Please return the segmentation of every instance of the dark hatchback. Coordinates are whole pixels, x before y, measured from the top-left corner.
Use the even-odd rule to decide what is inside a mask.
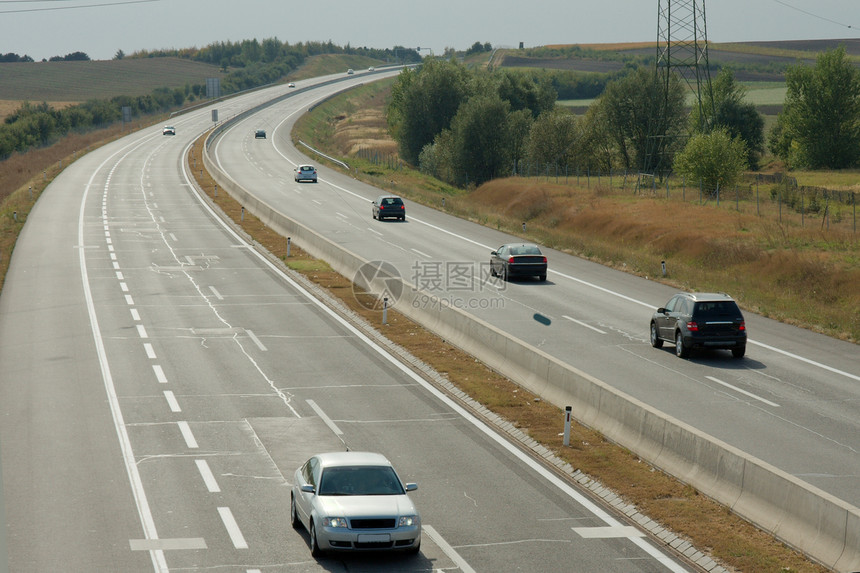
[[[491,276],[499,276],[504,281],[511,277],[536,276],[541,281],[546,281],[548,264],[547,259],[537,245],[531,244],[504,244],[496,250],[491,252],[490,267]]]
[[[659,307],[650,320],[650,342],[653,347],[660,348],[664,342],[674,343],[676,356],[687,359],[693,349],[730,349],[734,358],[742,358],[745,354],[747,335],[744,318],[734,299],[723,293],[678,293],[669,300],[664,307]]]
[[[406,221],[406,208],[402,198],[392,195],[383,195],[376,198],[372,204],[372,215],[374,219],[381,220],[388,218],[399,219],[397,220]]]

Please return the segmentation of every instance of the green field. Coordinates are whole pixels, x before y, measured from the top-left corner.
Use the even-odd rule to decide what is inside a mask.
[[[180,58],[148,58],[99,61],[0,63],[0,100],[13,101],[82,102],[92,99],[106,99],[121,95],[135,96],[148,94],[158,87],[176,88],[191,84],[204,84],[207,77],[221,77],[220,67]]]

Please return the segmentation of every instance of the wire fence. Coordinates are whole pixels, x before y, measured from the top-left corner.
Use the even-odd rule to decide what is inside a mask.
[[[522,163],[513,172],[514,177],[537,178],[558,184],[592,187],[608,193],[624,193],[735,210],[740,213],[752,214],[770,219],[783,226],[807,230],[817,230],[848,234],[856,241],[858,224],[857,215],[858,193],[850,190],[798,185],[797,179],[783,174],[750,174],[743,176],[739,182],[729,187],[712,187],[674,175],[660,177],[627,170],[595,170],[572,165]],[[397,154],[372,148],[360,148],[356,154],[360,159],[390,170],[399,170],[406,167]]]

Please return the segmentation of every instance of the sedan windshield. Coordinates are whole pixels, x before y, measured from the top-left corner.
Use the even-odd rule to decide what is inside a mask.
[[[323,470],[318,495],[342,496],[351,495],[401,495],[405,493],[403,487],[392,467],[377,467],[359,466],[357,467],[331,467]]]

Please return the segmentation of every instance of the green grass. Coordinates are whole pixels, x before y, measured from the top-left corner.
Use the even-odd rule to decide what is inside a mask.
[[[176,88],[191,84],[203,84],[208,77],[221,77],[221,72],[218,66],[177,58],[147,58],[81,62],[0,63],[0,100],[42,102],[40,101],[82,102],[92,99],[106,99],[121,95],[145,95],[160,87]]]

